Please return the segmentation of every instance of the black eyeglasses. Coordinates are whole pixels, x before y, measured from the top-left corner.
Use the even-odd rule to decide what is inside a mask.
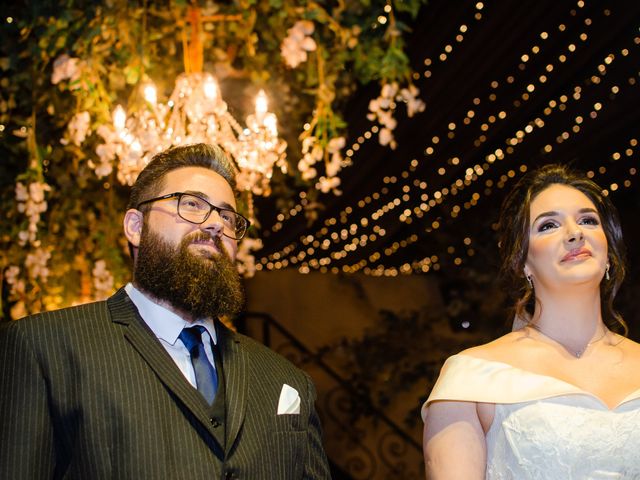
[[[198,224],[204,223],[209,217],[212,211],[216,211],[219,215],[222,221],[224,228],[223,234],[231,239],[239,240],[243,238],[250,224],[248,219],[233,210],[219,207],[213,205],[204,199],[196,195],[182,192],[177,192],[165,195],[140,202],[135,208],[139,210],[140,206],[149,203],[172,198],[177,198],[177,214],[183,219],[191,223]]]

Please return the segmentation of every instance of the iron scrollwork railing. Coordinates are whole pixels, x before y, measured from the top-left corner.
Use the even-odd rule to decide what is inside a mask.
[[[248,312],[242,315],[236,322],[240,331],[249,334],[307,371],[313,376],[318,389],[318,410],[323,422],[326,450],[331,460],[352,479],[373,480],[390,478],[407,480],[423,478],[422,449],[419,443],[372,403],[366,395],[358,391],[323,359],[321,354],[314,352],[300,340],[268,314]],[[251,325],[253,320],[260,323]],[[363,413],[354,416],[354,412]]]

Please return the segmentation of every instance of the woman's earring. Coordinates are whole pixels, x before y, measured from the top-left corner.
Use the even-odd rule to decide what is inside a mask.
[[[533,283],[530,275],[527,275],[525,276],[528,283],[530,289],[533,290]]]
[[[609,275],[610,266],[608,263],[606,266],[605,273],[605,277],[608,282],[610,279],[610,273]]]

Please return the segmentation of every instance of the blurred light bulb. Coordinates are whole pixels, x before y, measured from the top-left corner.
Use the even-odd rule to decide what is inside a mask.
[[[121,105],[117,105],[113,113],[113,123],[116,130],[120,130],[124,129],[126,121],[126,114],[123,107]]]
[[[265,114],[268,110],[268,102],[267,97],[264,91],[265,90],[260,90],[256,98],[256,113],[259,115]]]
[[[149,102],[155,105],[157,101],[157,91],[155,87],[152,83],[150,83],[145,85],[143,90],[144,96],[145,99]]]
[[[203,84],[204,95],[207,99],[214,100],[218,97],[218,85],[213,77],[208,76],[205,80]]]
[[[277,135],[277,119],[275,115],[269,115],[265,118],[264,123],[264,125],[272,134]]]

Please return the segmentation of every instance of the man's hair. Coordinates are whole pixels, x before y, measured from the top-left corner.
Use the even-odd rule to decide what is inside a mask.
[[[127,209],[135,208],[142,202],[159,194],[162,189],[165,176],[171,171],[186,167],[200,167],[209,169],[221,175],[229,184],[234,192],[236,192],[236,169],[231,159],[223,149],[214,145],[201,143],[174,147],[154,155],[148,165],[141,172],[132,187]]]

